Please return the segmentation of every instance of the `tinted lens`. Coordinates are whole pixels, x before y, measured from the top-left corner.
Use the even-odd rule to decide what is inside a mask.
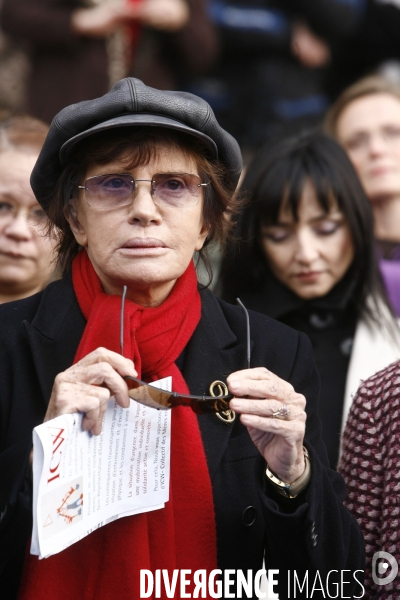
[[[179,406],[185,406],[189,407],[195,412],[199,414],[204,414],[220,412],[229,409],[229,401],[232,397],[231,395],[220,397],[212,397],[206,396],[202,397],[185,395],[181,395],[164,391],[150,385],[138,379],[126,375],[125,380],[128,386],[128,395],[134,400],[140,403],[153,408],[165,410]]]
[[[132,200],[132,195],[134,188],[134,181],[132,176],[128,174],[111,174],[92,177],[86,180],[85,185],[86,199],[89,205],[93,207],[107,209],[129,204]]]
[[[125,377],[129,389],[128,393],[131,398],[140,403],[153,408],[162,409],[166,409],[171,408],[171,404],[169,401],[171,397],[171,394],[152,386],[148,385],[141,381],[130,377]]]
[[[163,173],[153,175],[153,189],[154,195],[153,199],[156,204],[161,203],[173,206],[193,206],[197,204],[199,200],[201,192],[200,182],[201,183],[200,177],[196,175],[183,173]]]

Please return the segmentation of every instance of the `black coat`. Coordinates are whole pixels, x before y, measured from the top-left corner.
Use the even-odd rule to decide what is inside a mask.
[[[258,313],[250,313],[252,342],[252,367],[264,366],[288,381],[307,398],[307,420],[306,443],[311,455],[312,479],[307,491],[293,501],[276,496],[265,481],[263,461],[238,418],[233,425],[224,424],[214,414],[198,417],[212,483],[216,518],[218,564],[221,569],[260,570],[265,546],[267,568],[279,568],[280,598],[288,597],[286,590],[287,570],[302,572],[308,569],[312,582],[318,569],[323,581],[329,570],[363,569],[364,559],[363,541],[356,522],[342,504],[346,490],[341,476],[327,467],[326,451],[320,436],[320,425],[316,414],[318,379],[312,357],[312,348],[306,336]],[[42,422],[55,376],[71,365],[85,325],[85,320],[78,306],[70,280],[66,278],[48,286],[46,290],[30,298],[0,306],[0,358],[1,372],[0,405],[0,564],[4,569],[0,589],[4,593],[14,573],[18,581],[18,570],[31,529],[31,487],[29,479],[28,457],[32,446],[32,428]],[[245,320],[241,310],[218,299],[206,290],[201,292],[202,314],[200,322],[184,352],[183,374],[192,394],[207,394],[210,383],[216,379],[225,379],[229,373],[245,368]],[[361,595],[360,587],[348,572],[345,578],[353,583],[343,589],[348,596]]]
[[[256,291],[244,292],[239,295],[248,308],[269,316],[307,335],[312,343],[314,359],[321,379],[319,414],[322,425],[323,439],[327,448],[330,465],[335,469],[338,462],[347,377],[355,332],[360,315],[355,303],[355,293],[357,281],[352,267],[341,281],[335,285],[331,291],[321,298],[307,299],[300,298],[268,272],[266,272],[262,288]]]

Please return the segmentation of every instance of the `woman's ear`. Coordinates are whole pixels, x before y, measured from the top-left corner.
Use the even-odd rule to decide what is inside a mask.
[[[87,243],[87,238],[85,230],[81,223],[79,219],[78,212],[78,201],[75,197],[69,200],[68,205],[64,209],[64,214],[70,226],[72,232],[77,242],[81,246],[86,247]]]
[[[204,219],[200,230],[195,248],[195,251],[200,251],[203,246],[208,234],[209,234],[211,228],[210,224],[206,224]]]

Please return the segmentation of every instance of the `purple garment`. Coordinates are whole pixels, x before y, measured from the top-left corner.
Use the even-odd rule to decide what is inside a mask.
[[[389,300],[396,314],[400,317],[400,261],[396,260],[389,260],[381,259],[379,262],[379,266]]]

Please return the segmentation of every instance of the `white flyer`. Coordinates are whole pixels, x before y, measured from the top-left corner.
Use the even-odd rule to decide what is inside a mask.
[[[111,398],[106,411],[101,434],[97,437],[81,429],[83,415],[79,413],[63,415],[40,425],[33,430],[33,529],[31,545],[31,553],[44,558],[61,551],[112,520],[134,514],[163,508],[169,497],[171,416],[171,410],[159,410],[142,405],[132,400],[129,408],[123,409]],[[171,391],[172,378],[168,377],[151,384],[167,391]]]

